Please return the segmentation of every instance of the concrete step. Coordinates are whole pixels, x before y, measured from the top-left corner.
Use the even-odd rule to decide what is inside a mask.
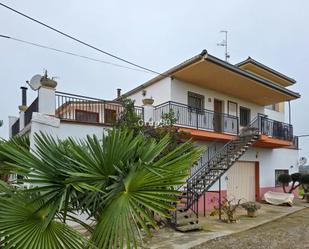
[[[175,225],[180,226],[191,224],[196,224],[198,223],[198,219],[195,217],[191,217],[187,218],[183,217],[184,218],[177,219],[177,224]]]
[[[199,223],[195,224],[190,224],[182,226],[176,226],[176,230],[183,232],[187,232],[197,230],[202,230],[203,226],[202,228],[202,225]]]

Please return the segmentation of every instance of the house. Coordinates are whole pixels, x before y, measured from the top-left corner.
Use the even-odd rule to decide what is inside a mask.
[[[160,122],[162,115],[173,112],[177,120],[175,124],[181,130],[187,132],[198,144],[207,148],[198,162],[192,166],[191,174],[186,185],[180,188],[184,193],[178,206],[174,222],[179,230],[184,231],[198,228],[198,214],[211,207],[211,199],[218,196],[253,201],[259,201],[268,190],[281,191],[277,181],[278,175],[287,172],[291,173],[298,171],[298,152],[297,137],[294,136],[292,123],[285,121],[285,104],[300,97],[298,93],[292,91],[287,88],[297,82],[295,80],[250,58],[235,65],[223,61],[209,54],[205,50],[199,54],[120,96],[113,101],[108,101],[60,92],[43,84],[38,91],[38,98],[28,107],[24,99],[20,108],[20,117],[10,117],[10,134],[20,134],[28,132],[32,138],[34,133],[40,131],[46,131],[61,138],[71,136],[82,137],[88,134],[94,134],[101,135],[103,128],[108,128],[120,117],[123,106],[117,101],[121,98],[129,98],[135,101],[137,114],[146,122]],[[144,100],[151,97],[153,101]]]
[[[219,189],[221,195],[231,198],[253,201],[260,201],[266,191],[282,191],[276,178],[283,173],[292,173],[298,171],[298,152],[297,137],[294,136],[292,123],[285,121],[285,113],[291,110],[285,110],[285,104],[300,97],[298,93],[292,91],[287,88],[297,82],[295,80],[251,58],[234,65],[221,60],[204,51],[199,54],[124,94],[122,97],[134,99],[137,105],[142,105],[144,97],[154,99],[152,121],[158,121],[163,114],[173,112],[177,120],[175,124],[182,130],[190,133],[193,139],[198,143],[208,147],[197,166],[193,168],[187,187],[192,196],[187,196],[189,205],[194,208],[197,213],[212,206],[211,199],[218,195]],[[144,105],[146,122],[147,113]]]

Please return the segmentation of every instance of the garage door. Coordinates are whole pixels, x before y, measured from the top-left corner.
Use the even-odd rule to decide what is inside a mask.
[[[227,175],[227,194],[228,198],[242,199],[242,202],[249,201],[255,201],[255,163],[253,162],[237,162],[228,170]]]

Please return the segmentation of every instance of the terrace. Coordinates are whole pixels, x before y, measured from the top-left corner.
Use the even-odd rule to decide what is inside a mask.
[[[170,101],[153,107],[152,120],[158,124],[164,115],[172,112],[176,119],[175,125],[186,131],[190,131],[192,135],[205,133],[206,139],[213,140],[220,138],[223,140],[229,140],[239,134],[241,127],[239,123],[239,117],[223,113],[219,113],[205,109],[198,109],[179,103]],[[55,91],[54,96],[54,116],[60,119],[61,122],[87,124],[92,125],[111,126],[115,124],[122,116],[124,109],[123,105],[117,101],[111,101],[79,95]],[[250,127],[260,130],[261,137],[257,144],[258,146],[271,148],[292,146],[297,147],[297,138],[293,134],[293,126],[288,124],[267,118],[264,114],[260,114],[251,122]],[[23,128],[28,126],[31,121],[33,112],[40,112],[39,96],[32,103],[25,111],[23,120],[17,119],[12,126],[12,135],[18,134]],[[144,107],[134,106],[135,113],[144,121]]]

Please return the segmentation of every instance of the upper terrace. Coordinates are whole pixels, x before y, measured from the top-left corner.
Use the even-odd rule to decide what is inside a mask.
[[[11,135],[15,135],[19,133],[24,133],[31,129],[31,124],[33,113],[41,113],[58,118],[60,123],[64,123],[74,125],[102,126],[109,127],[115,124],[115,122],[121,118],[124,108],[120,102],[116,101],[110,101],[78,95],[55,91],[52,89],[46,89],[51,94],[48,98],[45,92],[38,91],[38,96],[29,107],[21,108],[20,117],[11,122]],[[173,112],[176,119],[175,125],[179,127],[184,131],[190,132],[193,137],[197,139],[228,141],[237,135],[242,127],[240,123],[239,117],[223,113],[220,113],[205,109],[199,109],[179,103],[170,101],[156,106],[148,105],[141,107],[136,106],[135,111],[141,120],[150,121],[159,122],[164,114]],[[294,138],[292,125],[270,119],[264,115],[260,114],[253,119],[249,126],[259,129],[261,136],[256,146],[274,148],[292,146]]]

